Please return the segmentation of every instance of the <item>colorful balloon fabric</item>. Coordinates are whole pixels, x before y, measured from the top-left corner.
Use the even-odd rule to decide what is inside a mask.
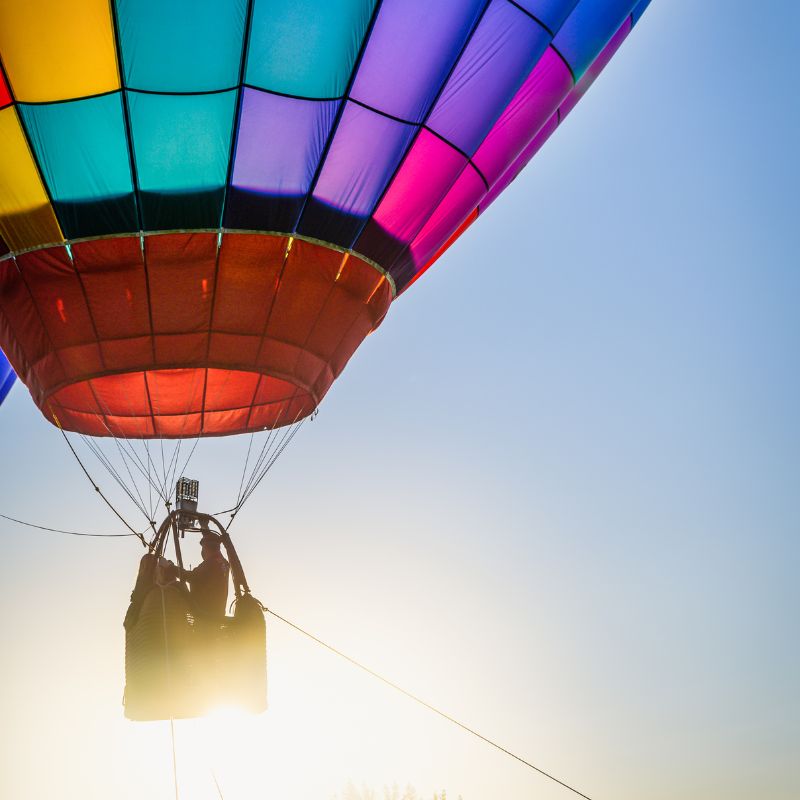
[[[2,404],[9,392],[15,380],[15,374],[9,363],[0,350],[0,405]]]
[[[69,430],[100,436],[167,437],[227,434],[289,424],[313,412],[364,337],[379,325],[389,307],[500,194],[560,124],[635,25],[649,0],[122,0],[7,0],[0,9],[0,344],[45,416]]]

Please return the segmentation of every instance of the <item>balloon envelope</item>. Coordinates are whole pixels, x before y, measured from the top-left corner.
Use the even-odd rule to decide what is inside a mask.
[[[299,3],[288,0],[156,0],[8,0],[0,8],[0,255],[0,343],[43,413],[64,428],[98,436],[167,437],[226,434],[290,424],[313,411],[366,335],[379,325],[395,297],[409,287],[503,190],[562,121],[638,20],[648,0],[315,0]]]
[[[0,350],[0,404],[1,406],[9,392],[16,378],[15,374],[4,354]]]

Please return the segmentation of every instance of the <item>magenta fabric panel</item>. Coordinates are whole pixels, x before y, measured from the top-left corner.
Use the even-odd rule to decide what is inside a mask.
[[[558,114],[554,113],[518,157],[492,186],[480,205],[480,212],[483,213],[517,176],[535,155],[546,141],[558,127]]]
[[[395,239],[402,242],[411,242],[421,228],[433,213],[467,162],[464,156],[448,144],[426,130],[422,130],[386,194],[373,215],[374,221]]]
[[[337,129],[313,194],[315,200],[354,216],[367,217],[407,149],[416,127],[396,121],[348,101]]]
[[[476,208],[486,193],[486,187],[481,177],[471,164],[463,171],[442,202],[411,244],[410,253],[415,272],[426,265],[430,259]]]
[[[475,155],[473,160],[490,185],[497,181],[508,167],[553,114],[572,88],[572,77],[563,60],[549,47],[542,58],[501,116]]]
[[[427,122],[428,126],[468,155],[472,155],[534,67],[550,42],[550,34],[538,22],[507,0],[493,0],[452,73]]]
[[[246,88],[243,95],[232,182],[235,187],[251,191],[275,195],[302,195],[308,190],[333,122],[340,101],[317,101],[291,98]]]
[[[633,27],[629,16],[620,28],[600,53],[581,78],[569,95],[559,108],[562,119],[567,116],[587,91],[602,71],[608,64],[628,35]]]
[[[458,56],[484,5],[483,0],[384,0],[350,94],[352,98],[391,115],[409,121],[422,122]]]

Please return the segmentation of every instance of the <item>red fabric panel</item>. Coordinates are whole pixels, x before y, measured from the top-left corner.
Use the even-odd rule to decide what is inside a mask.
[[[12,100],[10,92],[4,75],[2,69],[0,69],[0,108],[3,108],[11,104]]]
[[[224,235],[220,252],[217,291],[214,310],[214,330],[232,333],[255,334],[260,338],[266,325],[268,314],[283,261],[288,239],[284,237],[266,237],[259,235]],[[257,359],[254,354],[252,364]]]
[[[191,331],[208,331],[214,287],[217,246],[217,234],[209,233],[158,235],[145,237],[145,255],[149,281],[154,331],[169,333]]]
[[[150,336],[149,302],[141,243],[139,237],[122,238],[76,243],[72,248],[75,267],[81,277],[89,303],[89,307],[99,338],[103,340],[142,336]]]
[[[139,236],[81,242],[72,247],[73,262],[64,246],[42,249],[19,257],[20,269],[12,262],[0,262],[0,343],[46,416],[54,410],[65,428],[95,435],[124,435],[128,437],[218,435],[290,424],[315,409],[362,339],[381,322],[392,299],[389,282],[368,263],[320,244],[294,240],[279,236],[225,233],[218,253],[216,233],[147,235],[143,255]]]

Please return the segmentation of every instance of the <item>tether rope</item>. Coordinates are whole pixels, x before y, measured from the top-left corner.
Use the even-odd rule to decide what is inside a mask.
[[[0,514],[3,519],[28,527],[44,531],[49,532],[73,536],[99,538],[122,538],[134,536],[141,538],[143,534],[135,533],[125,533],[109,534],[95,533],[71,531],[53,528],[36,524],[8,516],[4,514]]]
[[[589,796],[492,740],[434,706],[334,647],[264,605],[264,611],[341,658],[448,721],[507,755],[585,800],[593,800]]]

